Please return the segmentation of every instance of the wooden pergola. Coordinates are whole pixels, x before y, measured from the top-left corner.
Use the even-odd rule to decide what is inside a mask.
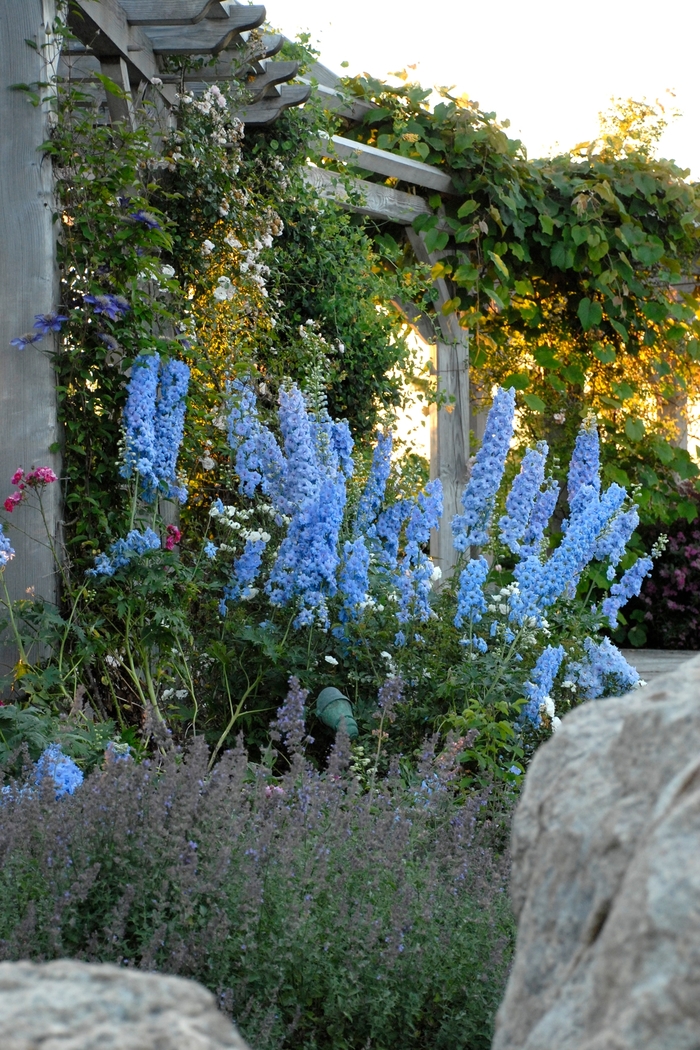
[[[104,105],[111,121],[134,121],[136,104],[148,93],[167,114],[173,110],[182,76],[168,71],[167,59],[172,56],[209,56],[211,64],[183,73],[188,89],[198,93],[212,82],[235,78],[249,92],[237,115],[249,125],[268,125],[287,107],[304,105],[313,90],[350,120],[360,120],[368,104],[345,99],[337,77],[318,63],[300,83],[298,63],[273,60],[285,41],[259,30],[266,18],[265,7],[224,0],[74,0],[69,25],[77,40],[59,56],[49,31],[56,15],[56,0],[5,0],[0,6],[0,193],[0,272],[2,279],[0,338],[2,429],[0,476],[7,483],[17,466],[48,465],[60,475],[60,436],[57,418],[56,385],[49,340],[19,352],[9,341],[32,328],[35,315],[55,312],[59,299],[51,167],[39,148],[49,135],[49,105],[32,106],[13,85],[45,82],[47,60],[101,91],[98,72],[122,86],[125,96],[104,95]],[[319,194],[376,220],[402,224],[419,260],[436,262],[410,225],[417,215],[431,212],[420,190],[451,192],[450,178],[431,166],[335,136],[320,144],[325,156],[407,185],[412,193],[353,177],[349,196],[346,179],[320,167],[308,167],[308,178]],[[453,314],[446,319],[437,309],[438,330],[407,303],[406,317],[435,347],[434,368],[448,407],[431,411],[431,473],[443,479],[446,522],[457,512],[469,458],[468,337]],[[42,517],[23,512],[24,533],[12,538],[18,555],[6,570],[10,594],[16,599],[31,593],[55,602],[58,588],[51,552],[45,545]],[[55,540],[60,543],[61,500],[57,485],[46,489],[45,514]],[[432,540],[432,553],[445,572],[453,565],[454,552],[448,530],[443,529]],[[438,307],[452,296],[446,281],[437,280]]]

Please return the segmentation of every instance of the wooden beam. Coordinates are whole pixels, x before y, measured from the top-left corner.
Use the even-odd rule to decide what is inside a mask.
[[[128,22],[132,25],[177,25],[194,24],[205,18],[218,17],[223,19],[228,17],[218,0],[119,0],[126,14]]]
[[[49,105],[32,106],[25,93],[12,89],[13,84],[47,81],[45,62],[57,58],[55,44],[47,36],[47,30],[56,15],[55,6],[50,0],[6,0],[0,4],[0,40],[2,47],[0,66],[0,264],[0,482],[6,495],[10,492],[9,479],[18,467],[49,466],[61,477],[60,456],[54,451],[60,435],[57,419],[56,379],[51,353],[55,348],[55,336],[46,336],[40,344],[20,350],[9,342],[32,329],[35,315],[52,313],[57,310],[59,285],[56,262],[52,165],[39,149],[50,135]],[[28,589],[53,604],[57,599],[57,576],[39,511],[28,502],[7,518],[6,532],[17,555],[3,571],[12,599],[26,599]],[[54,541],[60,540],[60,484],[47,485],[43,498],[46,520]],[[11,668],[17,657],[11,644],[0,648],[0,663],[3,673]]]
[[[456,192],[449,175],[430,165],[338,136],[320,138],[313,146],[318,152],[329,159],[343,160],[363,169],[416,185],[450,194]]]
[[[89,51],[101,59],[122,58],[126,62],[132,84],[138,84],[142,79],[150,82],[160,75],[159,65],[149,40],[139,27],[129,25],[124,11],[116,0],[74,0],[69,7],[68,21],[70,29]],[[176,88],[172,85],[164,85],[160,92],[171,105],[175,103]]]
[[[262,73],[256,76],[250,76],[244,83],[245,87],[252,95],[255,101],[269,88],[289,81],[297,76],[300,66],[295,60],[286,62],[268,62]]]
[[[454,515],[462,512],[461,497],[469,476],[469,438],[470,416],[469,387],[469,335],[460,326],[456,314],[442,315],[441,308],[451,297],[452,290],[443,278],[434,282],[439,296],[435,306],[442,337],[436,344],[433,362],[437,378],[438,391],[447,398],[444,407],[431,406],[430,423],[430,462],[431,478],[439,477],[443,488],[444,510],[441,528],[431,533],[431,555],[447,578],[453,572],[458,556],[453,545],[450,524]],[[438,261],[440,253],[428,253],[422,236],[408,226],[407,235],[418,260],[431,265]]]
[[[125,93],[123,98],[109,91],[105,92],[111,123],[122,122],[127,123],[134,131],[136,127],[136,121],[128,69],[124,58],[104,58],[100,64],[102,74],[108,77]]]
[[[333,200],[345,209],[359,214],[363,214],[378,220],[394,222],[403,225],[410,225],[419,215],[432,215],[433,211],[422,197],[394,189],[379,183],[372,183],[313,166],[304,169],[304,178],[322,197]],[[347,184],[351,189],[348,194]]]
[[[166,55],[217,54],[227,49],[241,31],[256,29],[264,22],[266,15],[265,7],[259,5],[232,7],[230,17],[226,22],[205,20],[192,25],[146,26],[143,31],[149,40],[154,53]]]
[[[261,100],[241,107],[234,113],[246,124],[263,126],[273,122],[282,111],[288,108],[300,105],[307,101],[311,92],[311,88],[305,85],[284,85],[279,89],[280,93],[276,96],[265,97]]]

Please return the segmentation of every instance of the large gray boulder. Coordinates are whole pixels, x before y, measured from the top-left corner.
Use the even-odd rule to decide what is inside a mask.
[[[566,716],[556,736],[539,750],[529,771],[514,822],[512,896],[518,921],[518,939],[513,968],[498,1017],[492,1050],[700,1050],[700,658],[695,658],[664,679],[623,698],[588,702]]]
[[[5,1050],[247,1050],[245,1045],[230,1022],[217,1009],[213,995],[194,981],[108,965],[61,960],[44,964],[0,962],[0,1049]]]

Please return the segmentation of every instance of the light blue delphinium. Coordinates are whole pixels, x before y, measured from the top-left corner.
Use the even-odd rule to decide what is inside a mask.
[[[159,396],[155,406],[153,472],[159,483],[157,487],[151,484],[145,487],[144,497],[147,502],[153,502],[160,492],[182,503],[186,501],[187,491],[178,481],[176,473],[177,460],[183,437],[187,393],[189,384],[190,370],[184,362],[170,358],[161,368],[159,383]]]
[[[246,541],[243,553],[234,561],[231,582],[224,587],[224,599],[228,601],[247,600],[257,593],[253,586],[259,573],[263,556],[268,540],[258,534],[255,539],[249,537]]]
[[[204,546],[203,551],[204,555],[209,559],[214,560],[218,552],[219,548],[211,541],[207,541]]]
[[[130,563],[134,556],[139,557],[152,550],[159,550],[161,546],[160,538],[151,528],[147,528],[143,533],[136,530],[130,531],[125,539],[120,538],[108,548],[108,552],[98,555],[95,559],[95,565],[93,569],[87,570],[87,574],[93,576],[113,576],[116,570],[126,566]]]
[[[463,514],[457,515],[451,520],[455,548],[461,552],[473,545],[482,546],[488,542],[489,530],[496,497],[503,475],[505,463],[513,433],[515,402],[515,390],[498,388],[487,419],[483,442],[476,456],[469,481],[462,496]]]
[[[372,529],[372,533],[379,541],[381,545],[378,554],[379,559],[383,566],[390,569],[396,569],[401,531],[404,523],[410,515],[412,510],[412,503],[407,500],[398,500],[382,511]]]
[[[283,499],[281,489],[285,469],[284,458],[274,435],[259,420],[255,393],[250,384],[238,379],[231,384],[232,395],[228,424],[228,434],[230,447],[235,454],[235,463],[241,490],[247,497],[252,498],[258,488],[273,501],[278,513],[288,513],[289,507]]]
[[[124,461],[120,469],[121,477],[130,478],[134,473],[138,473],[142,482],[148,486],[158,486],[158,478],[154,472],[155,449],[155,433],[154,424],[158,383],[159,359],[158,354],[142,355],[137,356],[132,366],[131,376],[128,386],[128,395],[124,413],[125,437],[126,443]]]
[[[536,501],[544,481],[544,473],[548,447],[545,442],[540,442],[535,449],[528,449],[523,458],[520,470],[513,482],[506,500],[506,514],[499,519],[500,539],[515,554],[519,553],[522,539],[525,535],[536,505]]]
[[[358,502],[355,524],[356,532],[370,536],[374,535],[374,526],[383,502],[391,467],[391,460],[393,437],[392,430],[377,431],[377,441],[373,454],[372,463],[366,484]]]
[[[598,539],[601,533],[620,508],[626,497],[626,491],[614,482],[599,500],[594,487],[584,487],[579,494],[581,498],[580,509],[572,519],[561,543],[546,561],[542,562],[538,556],[533,555],[522,561],[515,567],[514,574],[519,586],[519,594],[512,604],[511,618],[521,624],[527,616],[540,620],[542,613],[565,593],[573,595],[583,570],[594,556]]]
[[[364,536],[360,535],[353,541],[345,541],[343,563],[339,574],[338,585],[339,592],[342,598],[342,603],[339,613],[339,619],[341,623],[358,620],[368,599],[369,582],[368,578],[370,559]]]
[[[524,684],[523,688],[529,702],[522,708],[522,715],[527,718],[536,726],[540,724],[541,720],[540,709],[542,704],[549,695],[565,654],[562,646],[557,647],[547,646],[539,656],[529,680]]]
[[[589,415],[584,421],[579,431],[570,462],[567,481],[567,495],[572,517],[582,510],[587,502],[593,497],[588,489],[593,489],[596,498],[600,496],[600,453],[599,438],[595,418]]]
[[[459,628],[466,622],[479,623],[487,609],[487,603],[483,593],[483,587],[489,571],[489,566],[485,557],[481,556],[470,560],[460,574],[459,587],[457,598],[457,610],[454,620],[455,626]]]
[[[554,512],[560,491],[560,487],[554,479],[550,477],[545,481],[545,486],[536,496],[528,525],[523,535],[520,550],[520,558],[526,558],[533,554],[539,554],[542,548],[545,530]]]
[[[595,557],[601,561],[609,558],[610,562],[608,578],[613,579],[615,574],[614,569],[619,563],[624,555],[628,543],[639,522],[638,510],[636,505],[628,510],[617,514],[612,520],[599,539],[596,548]]]
[[[653,568],[653,560],[647,556],[639,559],[623,574],[619,582],[612,584],[609,596],[605,598],[602,604],[603,615],[607,617],[611,630],[617,626],[617,614],[630,598],[638,596],[644,579],[650,574]]]
[[[429,600],[435,567],[432,561],[421,549],[421,545],[429,541],[431,530],[439,528],[439,522],[443,512],[443,493],[440,479],[433,479],[426,487],[411,508],[406,527],[406,543],[404,555],[398,567],[395,578],[399,595],[397,618],[400,624],[406,624],[412,617],[424,623],[433,615]]]
[[[630,665],[616,646],[607,638],[598,644],[590,637],[584,641],[585,657],[579,662],[571,662],[566,669],[566,675],[576,681],[583,699],[597,699],[607,692],[622,695],[637,687],[640,681],[639,675],[635,668]]]
[[[67,794],[73,794],[77,788],[83,783],[83,773],[73,760],[64,754],[59,744],[51,744],[41,755],[37,763],[35,781],[38,786],[47,778],[54,782],[56,800]]]
[[[4,533],[3,526],[0,522],[0,569],[4,569],[10,560],[15,556],[15,552],[11,545],[9,538]]]

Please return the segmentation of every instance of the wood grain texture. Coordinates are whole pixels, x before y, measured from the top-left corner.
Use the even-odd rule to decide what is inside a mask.
[[[451,178],[445,173],[434,167],[412,159],[404,157],[338,136],[322,138],[314,144],[321,154],[331,159],[339,159],[355,165],[360,168],[416,185],[446,193],[453,193],[454,189]]]
[[[221,6],[219,0],[119,0],[131,25],[180,25],[193,24],[214,15],[223,19],[228,16]]]
[[[34,40],[41,49],[46,42],[45,23],[54,17],[53,4],[48,0],[4,0],[0,5],[0,294],[0,494],[7,495],[12,490],[8,479],[17,468],[48,465],[60,475],[60,459],[47,451],[58,439],[55,375],[51,359],[44,351],[51,351],[54,341],[46,336],[41,343],[21,351],[10,345],[10,340],[32,329],[36,313],[51,313],[57,306],[58,286],[55,255],[51,164],[37,149],[48,136],[47,110],[31,105],[24,93],[10,89],[13,83],[33,83],[46,78],[41,52],[26,45],[25,39]],[[25,536],[11,528],[7,529],[17,555],[4,572],[13,598],[25,597],[28,587],[53,602],[57,595],[56,578],[50,552],[38,542],[46,539],[39,513],[25,505],[15,510],[10,526],[15,523],[29,534]],[[56,536],[59,519],[59,484],[47,486],[44,504],[50,526]],[[13,654],[6,649],[0,660],[13,661]]]
[[[431,478],[439,477],[443,487],[444,510],[441,528],[431,533],[431,555],[441,569],[446,579],[453,572],[458,556],[453,545],[450,524],[453,517],[461,511],[461,497],[469,476],[470,432],[469,369],[469,333],[460,327],[456,314],[442,315],[441,308],[452,296],[452,289],[443,278],[434,282],[438,295],[435,306],[442,339],[438,340],[434,348],[433,363],[439,391],[447,397],[444,407],[431,406],[430,425],[430,460]],[[440,253],[428,253],[422,236],[408,226],[407,235],[418,260],[433,265],[439,260]]]
[[[346,210],[381,220],[395,222],[408,226],[420,215],[430,215],[432,211],[424,198],[380,184],[347,176],[342,176],[335,172],[316,167],[307,167],[304,171],[304,177],[309,184],[313,186],[321,196],[333,200]]]
[[[125,12],[117,0],[75,0],[69,10],[69,26],[82,43],[100,58],[123,58],[131,69],[137,82],[142,77],[149,81],[159,75],[159,67],[149,40],[140,28],[129,26]]]
[[[279,95],[272,97],[264,97],[261,101],[237,108],[235,115],[247,124],[254,125],[266,125],[272,123],[279,115],[285,109],[303,104],[310,96],[311,88],[305,85],[283,85],[279,90]]]
[[[229,47],[240,32],[255,29],[262,24],[266,16],[265,8],[259,5],[232,7],[230,17],[225,21],[202,21],[193,25],[147,26],[142,31],[148,38],[154,53],[168,55],[207,54],[217,54]]]

